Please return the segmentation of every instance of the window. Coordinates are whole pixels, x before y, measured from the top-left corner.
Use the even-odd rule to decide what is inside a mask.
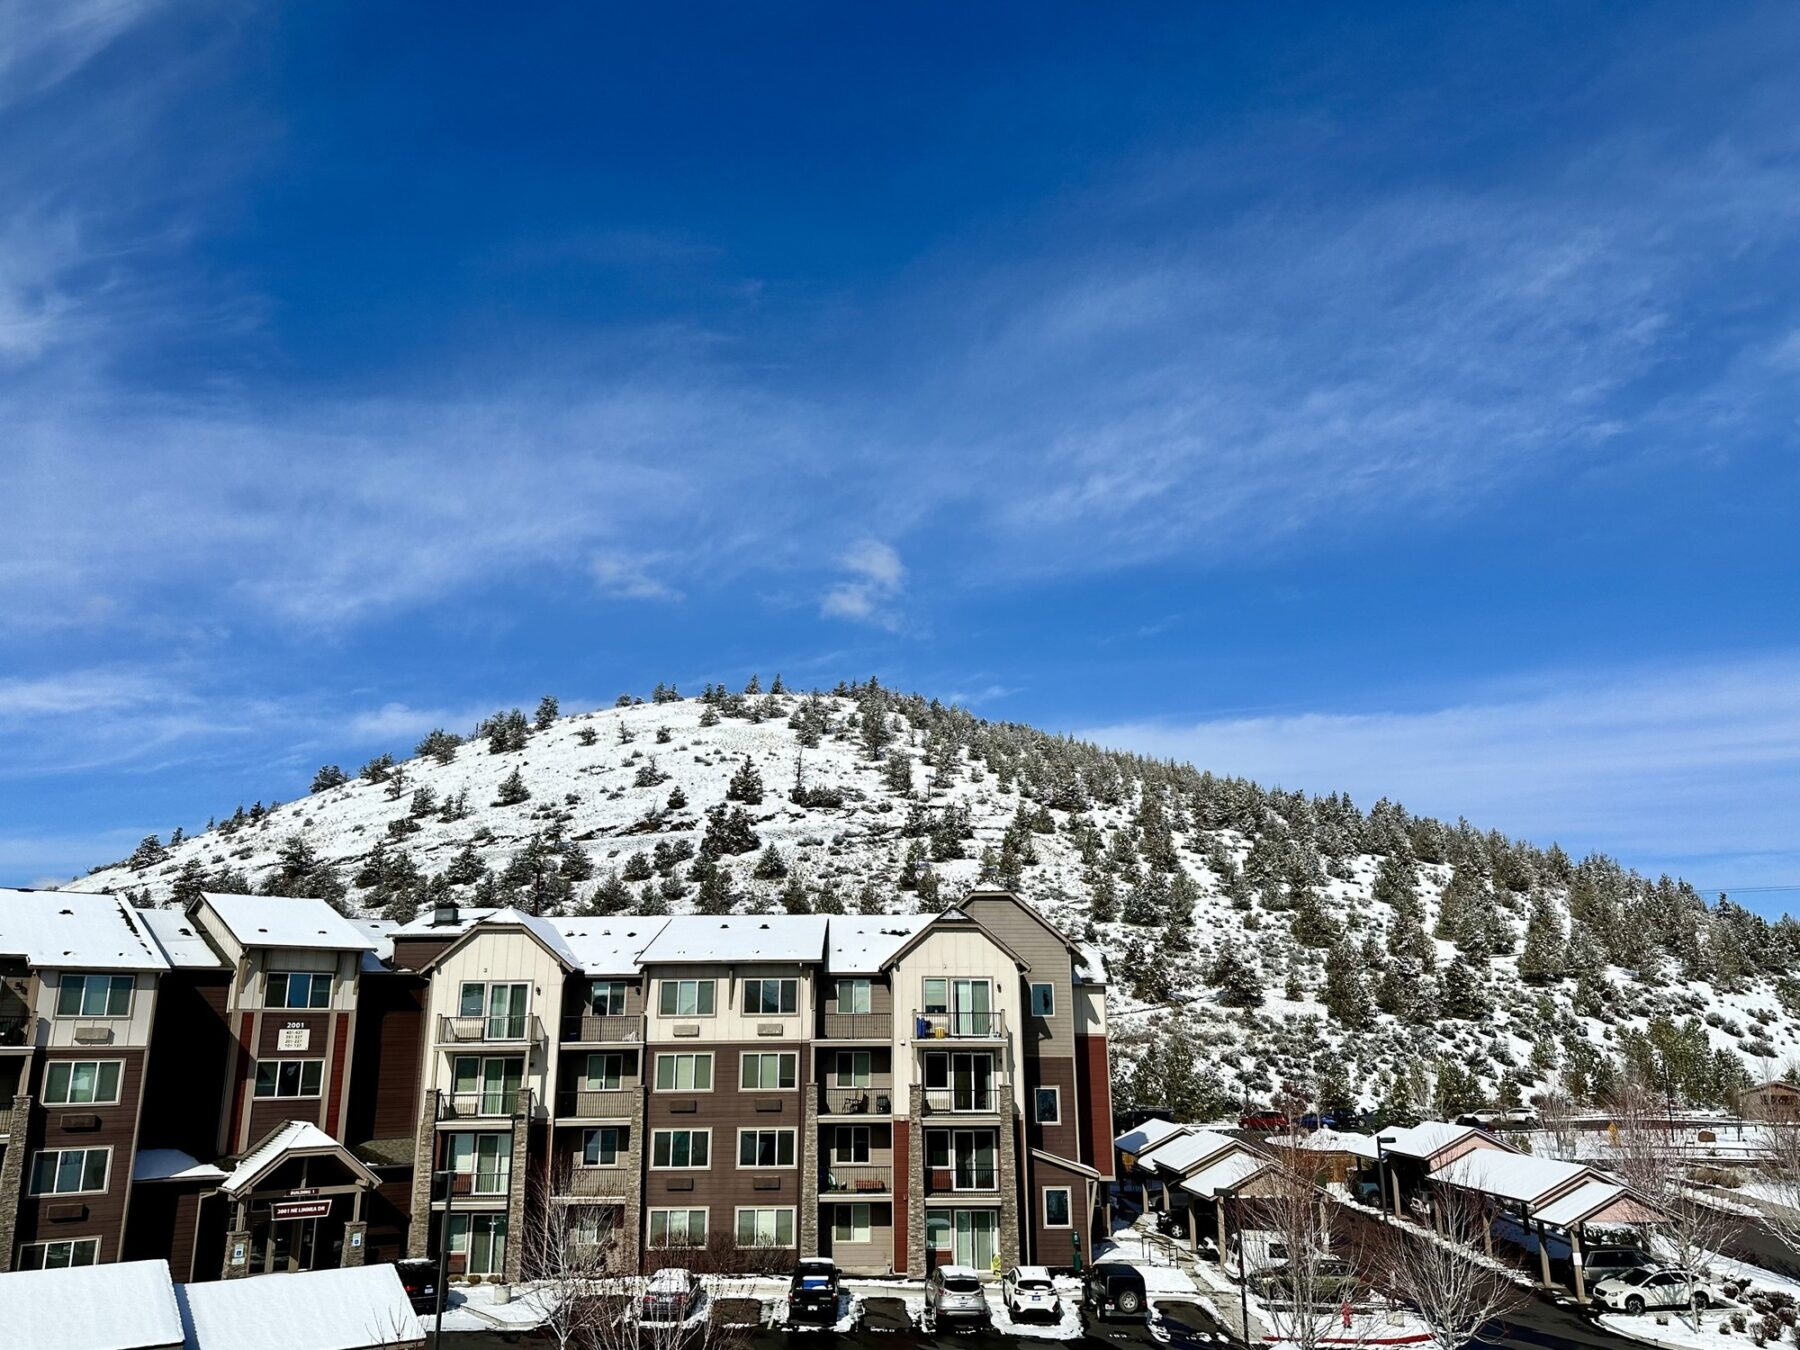
[[[870,1160],[871,1131],[869,1126],[837,1126],[834,1132],[832,1148],[832,1161],[844,1164],[867,1164]]]
[[[865,1088],[871,1085],[872,1071],[872,1054],[868,1051],[838,1051],[836,1057],[836,1086],[850,1088]]]
[[[747,979],[743,981],[743,1012],[747,1015],[775,1015],[796,1013],[798,1006],[798,980],[791,978],[778,979]]]
[[[1054,985],[1046,983],[1033,983],[1030,987],[1031,1012],[1034,1017],[1047,1018],[1054,1016],[1055,1012]]]
[[[255,1098],[300,1098],[321,1096],[323,1059],[303,1060],[261,1061],[257,1063],[254,1093]]]
[[[864,978],[838,980],[836,986],[837,1012],[855,1014],[868,1014],[871,1010],[871,980]]]
[[[529,985],[522,982],[491,983],[466,982],[461,985],[459,997],[459,1014],[462,1019],[478,1019],[482,1025],[482,1038],[488,1040],[519,1040],[525,1038]]]
[[[448,1139],[448,1166],[452,1173],[471,1177],[468,1192],[475,1195],[505,1195],[510,1188],[511,1138],[507,1132],[453,1132]]]
[[[653,1130],[651,1167],[675,1169],[703,1169],[709,1166],[710,1142],[710,1130]]]
[[[790,1167],[794,1165],[796,1132],[791,1129],[741,1129],[739,1133],[738,1166],[743,1167]]]
[[[588,1011],[592,1016],[620,1016],[625,1014],[628,982],[619,980],[595,980],[590,982],[588,994]]]
[[[658,1054],[656,1066],[656,1088],[660,1091],[711,1091],[712,1085],[713,1057],[711,1053]]]
[[[871,1205],[863,1203],[836,1205],[833,1223],[833,1243],[869,1243],[872,1239]]]
[[[652,1248],[691,1247],[704,1246],[707,1240],[707,1209],[662,1209],[654,1208],[649,1211],[649,1234],[648,1245]]]
[[[744,1053],[741,1063],[740,1090],[779,1090],[794,1089],[797,1081],[797,1053]]]
[[[1044,1223],[1047,1228],[1065,1228],[1071,1226],[1071,1193],[1069,1188],[1063,1187],[1045,1188],[1043,1193],[1044,1201]]]
[[[599,1246],[610,1243],[613,1233],[619,1224],[619,1209],[615,1206],[571,1206],[567,1216],[568,1232],[572,1241],[583,1246]]]
[[[494,1275],[504,1271],[507,1236],[507,1217],[503,1214],[482,1214],[466,1215],[453,1213],[450,1218],[449,1252],[465,1257],[464,1271],[468,1274]]]
[[[20,1247],[18,1269],[25,1270],[54,1269],[94,1265],[97,1260],[100,1239],[95,1237],[60,1240],[26,1244]]]
[[[483,1057],[466,1055],[453,1058],[454,1093],[461,1099],[456,1109],[482,1115],[506,1115],[514,1111],[523,1082],[524,1060],[516,1057]]]
[[[130,1015],[135,978],[131,976],[77,975],[64,974],[60,980],[55,1016],[60,1017],[126,1017]]]
[[[47,1064],[44,1083],[44,1100],[46,1105],[93,1105],[116,1104],[120,1098],[119,1093],[122,1061],[57,1061]]]
[[[659,1010],[662,1016],[709,1016],[714,1014],[715,980],[662,980],[659,984]]]
[[[762,1247],[792,1247],[794,1242],[795,1211],[791,1208],[739,1208],[737,1212],[736,1244],[741,1248]]]
[[[1060,1087],[1039,1087],[1034,1090],[1033,1098],[1034,1106],[1034,1118],[1038,1124],[1055,1124],[1060,1122]]]
[[[948,987],[948,980],[941,978],[928,978],[923,981],[923,1000],[924,1006],[922,1010],[925,1014],[947,1014],[949,1010]]]
[[[950,1144],[950,1133],[946,1131],[927,1131],[927,1167],[947,1170],[950,1166],[951,1149]]]
[[[624,1055],[619,1053],[593,1053],[586,1057],[585,1072],[582,1080],[584,1091],[615,1091],[620,1089],[623,1075]]]
[[[39,1150],[34,1159],[30,1193],[34,1195],[75,1194],[106,1191],[111,1150],[106,1148]]]
[[[617,1127],[597,1127],[584,1131],[581,1165],[588,1167],[611,1167],[617,1165],[621,1144],[622,1131]]]
[[[272,971],[266,975],[265,1007],[293,1009],[321,1009],[330,1007],[333,976],[327,973]]]

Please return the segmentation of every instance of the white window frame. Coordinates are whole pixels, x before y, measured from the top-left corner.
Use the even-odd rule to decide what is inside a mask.
[[[653,1250],[680,1250],[706,1246],[710,1231],[710,1209],[704,1206],[669,1206],[648,1208],[646,1219],[646,1247]],[[683,1241],[677,1244],[668,1240],[668,1217],[677,1213],[683,1214]],[[663,1240],[658,1242],[655,1235],[658,1216],[662,1218],[664,1227]],[[700,1231],[696,1241],[691,1218],[696,1214],[700,1216]]]
[[[714,1154],[711,1147],[713,1130],[709,1127],[681,1127],[655,1128],[651,1133],[648,1157],[650,1170],[659,1171],[710,1171]],[[671,1139],[671,1159],[673,1155],[673,1135],[684,1134],[689,1136],[689,1150],[690,1162],[686,1164],[656,1163],[656,1142],[659,1136],[668,1135]],[[695,1165],[692,1161],[692,1136],[703,1136],[706,1141],[707,1162]]]
[[[583,1129],[581,1148],[575,1165],[579,1168],[596,1169],[615,1169],[621,1166],[620,1156],[629,1152],[625,1140],[625,1127],[613,1126],[595,1126]],[[614,1136],[611,1162],[604,1160],[604,1149],[598,1150],[603,1160],[591,1163],[587,1162],[589,1137],[603,1136],[609,1133]]]
[[[1045,1187],[1043,1191],[1043,1219],[1045,1229],[1066,1229],[1074,1227],[1074,1216],[1072,1188],[1067,1186]],[[1067,1221],[1060,1223],[1053,1222],[1050,1217],[1049,1196],[1058,1193],[1062,1194],[1065,1200]]]
[[[795,977],[747,977],[741,980],[740,1001],[740,1010],[744,1016],[766,1017],[777,1016],[797,1016],[800,1011],[800,981]],[[773,1012],[760,1006],[755,1009],[751,1008],[751,987],[756,986],[757,1002],[761,1005],[766,1001],[767,985],[777,985],[776,996],[777,1007]],[[792,1008],[782,1006],[787,1003],[790,986],[792,990]]]
[[[833,1227],[833,1243],[866,1244],[873,1241],[872,1204],[865,1202],[856,1202],[834,1206]]]
[[[109,1188],[112,1177],[113,1146],[89,1146],[84,1147],[39,1149],[33,1152],[30,1162],[30,1173],[27,1179],[29,1195],[61,1197],[68,1196],[105,1194]],[[36,1186],[38,1160],[48,1155],[55,1155],[58,1159],[57,1170],[60,1170],[60,1156],[71,1153],[91,1154],[98,1153],[105,1155],[106,1163],[101,1183],[98,1187],[73,1190],[38,1190]]]
[[[23,1243],[19,1247],[19,1260],[13,1269],[24,1270],[66,1269],[99,1264],[102,1242],[99,1236],[43,1240]],[[92,1246],[92,1255],[89,1260],[77,1263],[71,1259],[60,1265],[50,1265],[48,1259],[50,1249],[57,1247],[68,1247],[70,1259],[74,1255],[74,1249],[81,1246]],[[43,1252],[45,1257],[35,1266],[26,1264],[25,1253],[36,1250]]]
[[[1061,1112],[1060,1085],[1039,1085],[1032,1090],[1032,1107],[1034,1121],[1040,1125],[1053,1124],[1058,1125],[1062,1123]],[[1056,1104],[1054,1117],[1045,1117],[1041,1112],[1041,1097],[1042,1093],[1051,1093]]]
[[[465,1274],[494,1275],[503,1273],[505,1262],[505,1247],[510,1245],[512,1238],[506,1212],[477,1212],[453,1213],[450,1217],[449,1249],[450,1254],[462,1254],[465,1258]],[[491,1256],[494,1249],[494,1228],[496,1220],[504,1230],[499,1235],[502,1246],[501,1270],[474,1271],[469,1267],[468,1260],[473,1248],[474,1228],[477,1221],[485,1221],[488,1228],[488,1248]],[[458,1225],[461,1229],[459,1244]]]
[[[622,1091],[626,1076],[625,1053],[616,1051],[596,1051],[587,1053],[583,1062],[580,1077],[582,1091]],[[605,1063],[610,1060],[617,1063],[616,1082],[612,1087],[606,1086],[609,1075],[605,1071]],[[596,1060],[602,1061],[602,1071],[596,1087],[593,1066]]]
[[[717,980],[709,979],[662,979],[658,981],[658,1012],[660,1016],[683,1018],[716,1016],[717,1004]],[[693,986],[695,1011],[685,1012],[680,1010],[681,992],[684,986]],[[703,1011],[699,1010],[702,991],[709,1006]],[[670,994],[674,994],[672,1010],[664,1007]]]
[[[57,996],[53,1009],[53,1017],[62,1020],[128,1020],[132,1015],[135,1004],[136,981],[135,976],[76,972],[62,974],[58,979]],[[80,1002],[85,1004],[87,985],[92,982],[105,982],[108,991],[106,1007],[110,1009],[113,989],[119,984],[124,984],[127,990],[124,1012],[105,1011],[96,1013],[82,1011],[66,1012],[62,1010],[63,990],[77,983],[82,990]]]
[[[739,1092],[760,1092],[795,1091],[798,1086],[798,1053],[793,1051],[747,1051],[740,1054]],[[776,1073],[777,1084],[773,1086],[761,1084],[762,1068],[760,1061],[764,1058],[777,1058]],[[752,1060],[758,1061],[758,1084],[754,1086],[748,1084],[747,1064]],[[785,1086],[781,1085],[783,1074],[781,1060],[792,1061],[792,1081]]]
[[[110,1106],[119,1104],[122,1097],[124,1061],[108,1059],[61,1059],[48,1061],[45,1067],[43,1083],[43,1104],[47,1106]],[[94,1097],[84,1102],[67,1096],[60,1099],[52,1096],[50,1084],[52,1071],[58,1068],[66,1068],[70,1071],[68,1087],[73,1088],[75,1070],[82,1065],[93,1066],[96,1091],[99,1086],[100,1070],[107,1065],[116,1066],[118,1070],[111,1097]]]
[[[846,977],[837,979],[835,993],[836,1010],[841,1014],[869,1014],[872,1010],[872,995],[873,981],[866,977]],[[846,992],[852,995],[846,1000]]]
[[[586,1016],[624,1016],[628,1005],[631,981],[620,979],[591,979],[585,1001]],[[619,1013],[595,1012],[593,1008],[594,996],[596,989],[603,986],[607,988],[609,1007],[612,1000],[611,996],[615,991],[618,995]]]
[[[753,1205],[736,1207],[734,1211],[733,1237],[735,1245],[744,1250],[766,1249],[783,1250],[796,1246],[798,1238],[797,1209],[793,1206],[772,1206]],[[741,1230],[743,1216],[747,1214],[760,1215],[764,1213],[775,1215],[775,1231],[772,1240],[768,1242],[753,1241],[747,1244],[742,1241]],[[779,1218],[784,1213],[789,1217],[790,1240],[784,1244],[779,1236]]]
[[[657,1092],[686,1093],[711,1093],[716,1079],[713,1051],[702,1052],[670,1051],[657,1053],[655,1061],[653,1081]],[[707,1064],[707,1086],[703,1088],[698,1086],[682,1087],[678,1085],[679,1065],[682,1060],[694,1060],[694,1079],[698,1078],[698,1063],[703,1059]],[[660,1069],[664,1062],[672,1062],[676,1065],[672,1075],[672,1086],[662,1086]]]
[[[324,1058],[272,1058],[256,1059],[253,1068],[251,1085],[253,1101],[294,1100],[317,1100],[323,1097],[326,1085],[323,1072]],[[281,1069],[289,1065],[299,1066],[299,1084],[301,1091],[290,1094],[281,1092]],[[261,1092],[261,1070],[266,1064],[276,1068],[275,1091],[267,1093]],[[307,1065],[319,1065],[319,1083],[316,1091],[308,1092],[304,1090]]]
[[[323,1011],[332,1009],[336,983],[335,972],[304,970],[274,969],[264,972],[264,1008],[286,1011]],[[295,976],[307,980],[308,1002],[296,1004],[291,1001]],[[281,977],[284,1001],[279,1003],[273,1001],[270,996],[270,984],[277,976]],[[325,982],[326,998],[324,1003],[311,1003],[314,986],[321,981]]]
[[[844,1089],[871,1088],[873,1075],[873,1052],[868,1050],[840,1050],[836,1052],[834,1071],[834,1086]],[[859,1081],[855,1064],[858,1056],[864,1057],[869,1065]]]
[[[458,1131],[448,1134],[446,1147],[448,1168],[452,1173],[472,1177],[469,1193],[473,1196],[492,1197],[510,1193],[512,1157],[510,1136],[502,1131],[485,1131]],[[492,1145],[491,1157],[483,1159],[483,1145],[490,1141],[500,1141]],[[458,1141],[468,1141],[468,1152],[460,1158]],[[485,1188],[477,1183],[483,1178],[489,1179]],[[496,1165],[485,1168],[481,1165],[485,1160]]]
[[[791,1169],[799,1165],[798,1131],[793,1128],[751,1126],[738,1128],[736,1162],[738,1170],[766,1171]],[[760,1155],[760,1137],[765,1134],[775,1136],[777,1161],[773,1163],[743,1162],[743,1143],[746,1136],[756,1136],[758,1140],[758,1151]],[[788,1137],[791,1161],[784,1163],[779,1161],[783,1135]]]
[[[1053,983],[1033,983],[1029,986],[1030,1008],[1032,1016],[1045,1019],[1054,1018],[1056,1014],[1055,1001],[1055,987]],[[1044,995],[1045,1011],[1038,1011],[1039,991],[1043,991]]]
[[[872,1161],[873,1145],[873,1129],[867,1125],[836,1125],[834,1129],[831,1142],[831,1162],[840,1165],[870,1165]],[[857,1158],[856,1138],[859,1131],[864,1135],[862,1149],[863,1157]],[[847,1157],[841,1143],[848,1136],[851,1146]]]

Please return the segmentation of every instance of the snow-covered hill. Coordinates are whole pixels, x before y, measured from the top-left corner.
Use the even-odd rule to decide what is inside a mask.
[[[1631,1072],[1669,1079],[1698,1101],[1719,1100],[1746,1074],[1764,1078],[1800,1054],[1800,924],[1768,924],[1731,905],[1710,908],[1679,882],[1643,880],[1600,857],[1575,864],[1561,853],[1410,815],[1387,801],[1364,813],[1342,796],[1308,797],[1097,748],[870,686],[817,695],[709,690],[705,698],[649,700],[570,716],[499,714],[466,740],[436,732],[403,764],[376,761],[342,783],[324,769],[311,795],[264,810],[260,804],[184,839],[146,841],[128,861],[98,868],[70,888],[125,892],[143,903],[166,903],[202,887],[325,895],[358,912],[404,916],[442,894],[556,910],[941,907],[976,883],[1010,884],[1073,933],[1098,943],[1110,961],[1123,1093],[1207,1112],[1289,1096],[1451,1110],[1557,1083],[1579,1097]]]

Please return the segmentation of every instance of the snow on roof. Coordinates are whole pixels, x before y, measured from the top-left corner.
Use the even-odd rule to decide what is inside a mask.
[[[1016,1267],[1018,1279],[1023,1280],[1032,1280],[1047,1283],[1053,1283],[1048,1267],[1033,1265]]]
[[[5,1308],[6,1344],[58,1350],[140,1350],[144,1347],[176,1347],[184,1344],[184,1327],[167,1261],[160,1259],[0,1274],[0,1307]]]
[[[1175,1122],[1153,1117],[1115,1138],[1114,1143],[1116,1148],[1123,1152],[1140,1154],[1172,1136],[1187,1132],[1190,1127]]]
[[[1098,947],[1087,943],[1077,943],[1076,950],[1078,959],[1074,971],[1075,983],[1105,985],[1109,983],[1109,979],[1104,954]]]
[[[1320,1128],[1294,1142],[1293,1146],[1301,1150],[1324,1152],[1339,1152],[1370,1160],[1377,1159],[1377,1149],[1373,1136],[1361,1133]]]
[[[641,967],[637,956],[660,932],[666,921],[661,918],[620,916],[609,918],[561,918],[542,921],[556,932],[577,969],[587,976],[626,976],[639,974]]]
[[[149,930],[158,947],[171,966],[178,969],[224,969],[224,961],[193,922],[179,909],[148,909],[138,911],[138,917]]]
[[[1233,1154],[1218,1160],[1178,1183],[1181,1190],[1201,1198],[1212,1198],[1223,1192],[1228,1192],[1248,1178],[1257,1175],[1271,1166],[1268,1160],[1244,1152]]]
[[[179,1295],[186,1325],[188,1350],[362,1350],[370,1346],[422,1343],[426,1336],[393,1265],[385,1264],[294,1273],[279,1278],[217,1281],[182,1286]]]
[[[1473,1135],[1487,1135],[1479,1127],[1471,1125],[1458,1125],[1435,1121],[1426,1121],[1411,1127],[1399,1129],[1380,1137],[1386,1141],[1382,1146],[1387,1153],[1421,1159],[1428,1158],[1448,1146]]]
[[[0,954],[22,956],[32,967],[126,971],[162,971],[170,965],[137,909],[115,896],[21,889],[0,889]]]
[[[819,915],[774,915],[712,916],[689,915],[672,918],[640,954],[642,964],[705,961],[821,962],[824,956],[828,919]]]
[[[397,922],[389,919],[362,917],[351,921],[368,935],[375,945],[372,954],[378,963],[391,961],[393,954],[393,934],[400,926]],[[370,969],[370,961],[365,957],[364,969]]]
[[[1588,1219],[1598,1211],[1624,1197],[1630,1196],[1628,1189],[1621,1185],[1592,1179],[1540,1209],[1535,1209],[1530,1217],[1551,1226],[1565,1228]]]
[[[837,974],[878,974],[897,951],[933,921],[933,914],[914,915],[866,915],[834,916],[829,920],[827,940],[827,970]]]
[[[233,1194],[250,1184],[283,1154],[292,1151],[330,1150],[341,1152],[352,1168],[361,1170],[373,1185],[380,1181],[337,1140],[310,1121],[289,1120],[275,1129],[257,1147],[245,1154],[221,1184],[221,1189]]]
[[[205,892],[203,897],[239,944],[245,947],[373,951],[377,945],[368,933],[341,915],[323,900],[295,897],[236,895]]]
[[[132,1182],[173,1181],[199,1181],[216,1183],[224,1181],[228,1175],[224,1170],[211,1164],[203,1164],[185,1151],[171,1148],[140,1149],[135,1155],[132,1172]]]
[[[1199,1129],[1172,1137],[1137,1154],[1139,1165],[1148,1164],[1159,1169],[1177,1172],[1185,1172],[1223,1152],[1233,1150],[1248,1153],[1252,1152],[1242,1141],[1210,1130]]]
[[[1530,1202],[1549,1192],[1568,1185],[1580,1178],[1594,1176],[1593,1170],[1587,1166],[1554,1159],[1489,1149],[1476,1149],[1435,1170],[1431,1175],[1435,1181],[1515,1201]]]
[[[490,918],[499,912],[496,908],[458,906],[454,919],[447,923],[436,922],[434,908],[425,908],[412,920],[395,928],[390,936],[401,938],[455,937],[477,923]]]

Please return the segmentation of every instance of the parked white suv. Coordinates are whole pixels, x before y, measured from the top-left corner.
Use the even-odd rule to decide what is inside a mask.
[[[1060,1315],[1060,1303],[1050,1272],[1043,1266],[1021,1266],[1008,1270],[1002,1280],[1002,1300],[1009,1313],[1016,1318],[1029,1314],[1041,1314],[1054,1321]]]
[[[1651,1309],[1683,1309],[1691,1306],[1700,1309],[1731,1303],[1721,1288],[1706,1277],[1675,1269],[1641,1269],[1617,1278],[1603,1280],[1593,1291],[1592,1300],[1608,1308],[1636,1315]]]

